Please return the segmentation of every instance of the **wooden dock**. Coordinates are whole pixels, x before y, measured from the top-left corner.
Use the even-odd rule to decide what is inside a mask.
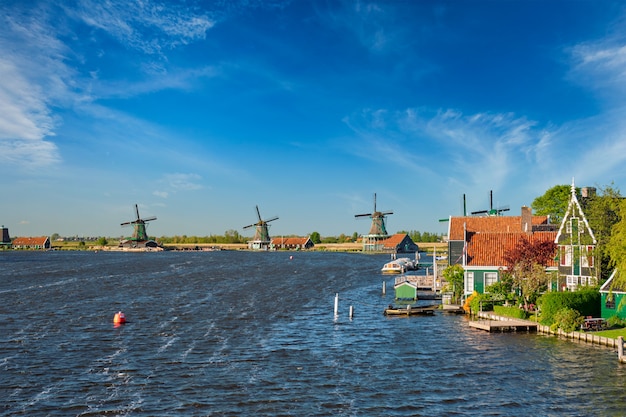
[[[502,332],[507,331],[525,331],[529,332],[533,331],[537,332],[537,324],[529,321],[519,320],[489,320],[481,319],[483,320],[469,321],[470,328],[471,327],[491,332],[498,331]]]

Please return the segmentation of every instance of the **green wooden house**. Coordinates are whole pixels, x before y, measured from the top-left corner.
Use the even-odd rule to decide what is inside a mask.
[[[448,228],[448,265],[460,264],[465,271],[464,280],[464,292],[466,296],[475,292],[484,293],[489,285],[496,283],[500,280],[506,263],[504,257],[508,250],[515,248],[522,237],[532,242],[545,241],[555,241],[558,225],[550,224],[548,216],[533,216],[531,208],[524,206],[521,210],[521,216],[502,216],[498,215],[450,217]],[[556,261],[548,266],[547,270],[556,270]]]
[[[597,285],[597,269],[595,263],[594,255],[597,241],[577,198],[574,182],[572,182],[570,200],[555,241],[558,247],[558,270],[560,279],[559,284],[561,290],[575,290],[580,286]]]
[[[417,300],[418,296],[417,295],[417,284],[408,281],[397,282],[394,286],[395,294],[395,300]]]
[[[608,280],[600,287],[601,301],[601,318],[608,319],[614,316],[618,316],[622,319],[626,319],[626,308],[619,308],[626,294],[626,289],[616,287],[612,284],[617,273],[615,269]]]

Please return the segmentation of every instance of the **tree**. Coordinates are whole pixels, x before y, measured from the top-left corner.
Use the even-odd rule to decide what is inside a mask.
[[[600,282],[606,281],[612,272],[610,265],[611,259],[608,252],[608,246],[614,225],[620,221],[620,203],[622,199],[620,191],[612,184],[602,188],[598,188],[597,193],[589,197],[581,200],[581,204],[597,242],[595,254],[595,257],[599,266],[599,273]]]
[[[551,223],[559,224],[562,220],[567,209],[571,193],[571,186],[567,185],[556,185],[549,189],[541,196],[536,198],[531,205],[535,215],[550,216]],[[579,189],[577,189],[577,195],[579,195]]]
[[[101,237],[97,240],[97,244],[100,246],[106,246],[108,243],[107,239],[105,237]]]
[[[310,236],[311,241],[315,244],[317,244],[321,243],[321,237],[319,232],[313,231]]]
[[[464,290],[464,270],[460,264],[454,264],[456,265],[451,265],[445,268],[443,272],[443,276],[447,282],[447,291],[453,292],[453,297],[455,300],[459,300]]]
[[[523,236],[514,248],[505,252],[504,259],[507,269],[513,280],[513,284],[519,288],[526,305],[548,284],[550,277],[545,271],[545,268],[555,255],[556,249],[556,244],[552,241],[542,241],[532,242]]]
[[[607,252],[610,258],[609,267],[617,269],[616,276],[612,283],[612,288],[622,289],[626,287],[626,200],[622,200],[619,205],[619,210],[620,220],[612,228],[612,233],[607,245]]]

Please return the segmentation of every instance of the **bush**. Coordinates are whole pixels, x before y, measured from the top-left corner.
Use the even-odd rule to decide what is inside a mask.
[[[528,314],[526,311],[516,307],[494,306],[494,311],[497,315],[515,318],[522,319],[528,319]]]
[[[606,320],[607,322],[608,327],[625,327],[626,325],[625,321],[620,318],[619,316],[615,315]]]
[[[554,323],[550,326],[552,331],[556,331],[557,328],[561,328],[564,332],[568,333],[572,332],[580,327],[584,320],[583,316],[576,310],[566,307],[557,312],[554,316]]]
[[[601,304],[600,293],[596,290],[587,288],[582,290],[574,292],[550,292],[542,295],[538,301],[541,311],[541,323],[545,325],[551,325],[556,322],[556,316],[562,309],[567,308],[573,309],[583,316],[589,316],[598,317],[602,314],[600,310]]]

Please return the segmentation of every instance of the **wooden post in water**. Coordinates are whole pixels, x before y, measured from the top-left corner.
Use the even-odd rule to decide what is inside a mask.
[[[352,321],[353,315],[353,307],[354,306],[350,305],[349,312],[349,317]]]
[[[336,293],[334,304],[334,314],[336,318],[338,315],[338,293]]]
[[[383,279],[382,286],[382,295],[386,295],[386,283]]]
[[[618,360],[622,363],[626,362],[626,358],[624,358],[624,340],[623,336],[619,336],[617,339],[618,346]]]

